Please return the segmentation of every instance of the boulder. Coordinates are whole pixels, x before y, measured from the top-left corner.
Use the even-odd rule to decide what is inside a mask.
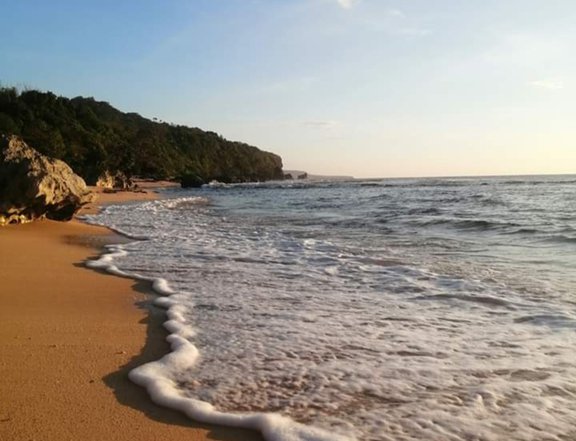
[[[89,192],[83,179],[74,173],[65,162],[45,156],[30,147],[20,137],[0,135],[0,225],[11,223],[22,223],[45,217],[50,219],[63,221],[70,220],[81,207],[93,200],[93,195]]]
[[[133,190],[137,187],[130,178],[126,176],[123,172],[118,171],[114,172],[111,172],[107,170],[99,176],[96,182],[96,186],[104,189],[113,190],[119,190],[126,191]]]
[[[199,176],[193,173],[189,173],[182,176],[180,178],[181,187],[184,188],[198,188],[203,186],[206,182]]]

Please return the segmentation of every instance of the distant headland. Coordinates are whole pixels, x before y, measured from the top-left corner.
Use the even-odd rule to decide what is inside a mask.
[[[321,181],[327,180],[332,181],[346,181],[356,179],[352,176],[338,175],[323,175],[311,174],[305,171],[301,170],[284,170],[284,179],[293,180],[298,180]]]

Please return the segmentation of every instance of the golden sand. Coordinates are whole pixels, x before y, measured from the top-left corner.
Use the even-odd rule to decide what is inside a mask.
[[[150,305],[148,286],[144,283],[99,272],[86,268],[83,263],[87,258],[96,257],[102,244],[123,240],[103,228],[92,226],[74,220],[66,223],[40,221],[29,224],[0,228],[0,441],[42,441],[181,440],[262,441],[259,434],[249,431],[196,424],[178,412],[156,406],[150,400],[145,390],[131,383],[126,376],[129,370],[145,362],[159,358],[168,351],[162,324],[164,312]],[[155,194],[149,190],[145,193],[113,193],[99,195],[100,203],[154,198]]]

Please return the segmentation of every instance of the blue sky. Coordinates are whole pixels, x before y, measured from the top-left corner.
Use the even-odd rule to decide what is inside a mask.
[[[126,111],[219,132],[227,138],[244,141],[281,155],[287,168],[326,174],[342,174],[363,177],[546,173],[576,172],[576,56],[576,3],[572,0],[209,0],[134,1],[1,0],[0,80],[3,84],[38,88],[66,96],[93,96]]]

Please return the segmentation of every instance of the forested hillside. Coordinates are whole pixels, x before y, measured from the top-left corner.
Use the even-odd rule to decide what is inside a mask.
[[[20,135],[27,143],[42,153],[65,161],[79,174],[92,184],[104,170],[123,172],[128,175],[160,179],[184,176],[196,176],[205,181],[237,182],[282,179],[282,162],[280,157],[244,143],[228,141],[216,133],[195,128],[151,121],[135,113],[123,113],[106,102],[99,102],[92,98],[77,97],[72,99],[57,96],[51,92],[27,91],[19,92],[14,88],[0,88],[0,133]]]

